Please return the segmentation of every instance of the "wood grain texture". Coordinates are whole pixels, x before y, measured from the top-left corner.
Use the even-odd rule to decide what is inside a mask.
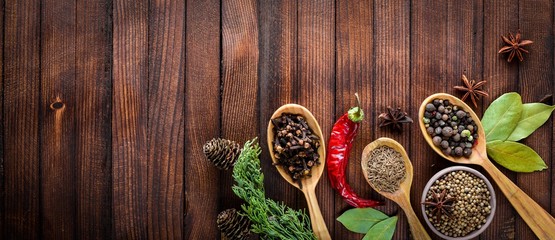
[[[184,142],[185,60],[185,1],[159,1],[150,1],[149,14],[149,60],[148,77],[149,81],[147,139],[148,137],[147,181],[148,239],[182,239],[183,225],[184,147]]]
[[[555,120],[551,119],[552,132],[551,139],[551,162],[552,164],[549,170],[551,173],[551,177],[550,182],[552,183],[550,188],[549,191],[551,195],[551,204],[549,212],[550,212],[552,216],[555,216],[555,200],[552,199],[555,197],[555,184],[552,184],[555,180],[555,171],[552,169],[555,165],[555,127]],[[552,93],[550,93],[551,97],[547,103],[550,104],[554,104],[555,102],[553,98],[555,91],[555,84],[552,84]],[[553,54],[552,59],[553,63],[552,68],[552,74],[551,79],[555,79],[555,54]],[[552,19],[553,23],[552,30],[555,34],[555,4],[553,7],[553,17]],[[555,51],[555,38],[552,42],[551,47],[553,48],[552,51]]]
[[[42,237],[48,239],[74,239],[76,226],[75,221],[76,212],[75,151],[75,93],[76,71],[75,61],[76,37],[76,2],[68,3],[57,1],[43,1],[41,7],[41,97],[40,106],[41,168],[41,207]]]
[[[372,96],[372,112],[371,116],[373,123],[370,130],[374,135],[374,139],[370,139],[361,145],[365,145],[380,137],[389,137],[398,141],[411,153],[410,141],[411,137],[421,137],[409,134],[412,128],[417,128],[418,124],[405,124],[403,133],[396,132],[388,127],[380,128],[377,117],[381,113],[387,111],[387,107],[400,108],[412,117],[416,116],[416,109],[410,101],[411,93],[410,64],[410,1],[396,1],[392,3],[385,1],[374,1],[374,31],[373,44],[374,52]],[[396,203],[386,200],[386,205],[380,209],[390,215],[398,214],[399,220],[396,227],[403,231],[396,231],[396,239],[409,239],[407,217]],[[412,187],[410,193],[412,197],[420,198],[421,189]],[[419,208],[418,202],[413,202],[412,206],[417,212]]]
[[[5,190],[4,175],[4,129],[3,102],[0,105],[0,112],[3,114],[0,114],[0,234],[4,234],[5,227],[5,223],[4,212],[5,214],[4,206],[6,194]],[[0,46],[4,47],[4,2],[2,2],[2,6],[0,8],[0,26],[2,26],[2,30],[0,32]],[[0,52],[0,74],[0,86],[4,87],[4,53],[3,48]],[[3,91],[0,95],[3,101],[4,97]]]
[[[451,87],[446,75],[448,66],[446,62],[448,32],[447,11],[447,4],[441,3],[434,1],[420,1],[412,3],[411,12],[411,65],[410,102],[413,107],[410,111],[417,121],[416,115],[417,109],[424,99],[433,93],[449,91]],[[428,180],[437,172],[449,165],[448,161],[443,159],[433,152],[424,140],[419,129],[415,123],[410,130],[411,142],[409,155],[413,163],[415,178],[413,182],[413,189],[420,193],[411,196],[411,203],[419,203],[421,198],[421,192]],[[418,215],[421,221],[423,222],[421,211]],[[432,239],[438,239],[436,235],[431,234]],[[431,233],[426,224],[427,231]]]
[[[144,239],[148,237],[147,188],[148,179],[147,140],[148,88],[148,1],[137,1],[115,0],[113,4],[113,100],[112,123],[112,152],[114,235],[116,239],[128,238],[139,239]]]
[[[317,120],[321,127],[324,137],[322,141],[328,142],[330,132],[332,125],[335,121],[333,117],[335,112],[334,106],[335,84],[335,5],[334,1],[328,0],[323,0],[319,1],[298,1],[298,31],[297,36],[298,48],[297,53],[298,79],[300,82],[300,89],[298,103],[310,110]],[[316,194],[325,221],[328,229],[334,229],[335,220],[334,207],[334,192],[327,180],[327,172],[324,173],[316,187]],[[302,204],[303,208],[307,205]]]
[[[4,43],[3,50],[4,59],[9,59],[3,65],[3,102],[4,140],[3,150],[4,156],[4,189],[5,195],[3,217],[4,227],[2,236],[13,239],[36,239],[40,237],[41,230],[40,219],[40,179],[39,136],[40,82],[40,1],[5,1]]]
[[[86,1],[81,0],[76,2],[77,19],[76,28],[77,32],[76,47],[76,66],[75,99],[75,129],[76,133],[75,152],[77,188],[76,231],[77,238],[84,239],[108,239],[112,237],[112,131],[111,121],[112,112],[112,34],[111,3],[103,0]]]
[[[483,46],[483,80],[488,81],[485,88],[491,96],[483,99],[483,106],[488,106],[495,99],[504,93],[518,90],[518,64],[513,63],[509,64],[506,60],[506,56],[496,53],[503,44],[501,35],[506,35],[510,31],[515,31],[518,27],[518,19],[514,16],[518,16],[518,1],[484,1],[484,13]],[[508,201],[503,195],[497,185],[493,185],[496,193],[497,203],[496,215],[488,229],[482,234],[484,238],[509,239],[515,239],[515,219],[516,213]],[[497,167],[514,182],[516,174],[499,166]]]
[[[526,1],[528,2],[519,4],[519,29],[521,29],[523,39],[529,39],[535,42],[527,48],[532,52],[524,56],[524,62],[519,62],[519,91],[522,97],[523,102],[536,102],[544,96],[549,93],[553,94],[553,78],[552,80],[553,64],[552,60],[554,52],[552,49],[553,41],[553,12],[552,10],[554,6],[553,1]],[[544,209],[549,209],[552,200],[552,193],[543,189],[549,189],[552,173],[551,166],[552,168],[551,143],[546,139],[550,139],[553,129],[548,121],[545,125],[537,130],[523,142],[536,151],[544,160],[549,169],[538,173],[528,174],[518,174],[517,179],[515,183]],[[532,239],[536,237],[532,231],[523,220],[519,217],[516,222],[515,232],[518,239]],[[544,81],[551,78],[552,81]]]
[[[298,103],[308,108],[319,121],[326,143],[333,123],[355,103],[354,93],[359,92],[366,115],[352,150],[346,175],[353,189],[363,197],[385,200],[366,185],[359,162],[364,145],[379,137],[390,137],[400,142],[406,149],[415,169],[410,201],[420,219],[419,202],[423,186],[435,172],[452,165],[429,149],[416,124],[405,125],[403,134],[378,127],[378,115],[389,107],[401,107],[416,121],[417,107],[428,96],[439,91],[461,96],[452,86],[461,85],[462,73],[474,80],[487,80],[485,90],[490,93],[475,110],[480,117],[492,101],[504,93],[514,91],[521,93],[525,102],[534,102],[549,94],[555,94],[555,4],[548,0],[395,1],[331,0],[305,1],[205,0],[201,1],[153,0],[132,1],[126,0],[57,1],[53,0],[3,0],[0,6],[0,96],[0,239],[218,239],[220,235],[216,225],[217,213],[229,207],[239,208],[242,201],[233,195],[231,171],[219,171],[208,162],[202,152],[202,144],[215,137],[224,137],[241,142],[258,136],[262,149],[261,158],[267,196],[296,209],[307,209],[303,194],[283,180],[271,162],[266,140],[268,122],[273,112],[285,103]],[[523,142],[538,152],[548,166],[548,170],[528,174],[514,173],[497,165],[506,175],[549,212],[555,215],[554,120],[550,120]],[[498,212],[480,239],[536,239],[534,235],[496,186]],[[351,207],[330,187],[327,172],[318,183],[316,196],[333,239],[360,239],[363,235],[349,232],[335,218]],[[503,44],[500,36],[520,29],[524,38],[534,41],[522,62],[507,63],[506,56],[496,53]],[[411,234],[404,215],[394,203],[388,201],[379,210],[400,217],[394,239],[410,239]]]
[[[2,99],[2,104],[0,104],[0,112],[3,114],[0,114],[0,176],[0,212],[4,213],[4,206],[6,194],[4,185],[4,122],[4,102]],[[0,45],[3,47],[0,51],[0,73],[2,73],[0,77],[0,86],[4,87],[4,48],[3,50],[4,42],[4,1],[2,1],[2,5],[0,8],[0,26],[2,26],[2,31],[0,31]],[[4,234],[4,229],[6,229],[6,225],[4,215],[0,214],[0,234]],[[4,98],[4,92],[2,92],[1,97]]]
[[[217,169],[207,161],[202,151],[202,147],[205,142],[219,135],[220,129],[220,70],[220,1],[213,0],[201,1],[189,0],[186,7],[186,59],[185,112],[185,160],[184,164],[185,186],[185,204],[184,239],[216,239],[220,237],[216,224],[219,198],[226,197],[219,194],[220,190],[219,174]]]
[[[356,193],[363,198],[384,199],[374,192],[364,179],[362,170],[360,166],[360,158],[364,147],[374,139],[376,135],[373,129],[375,105],[373,102],[374,70],[373,64],[374,60],[373,56],[374,30],[373,26],[374,20],[374,3],[370,1],[355,1],[337,1],[336,6],[336,58],[335,109],[334,120],[332,124],[352,107],[356,105],[354,93],[359,92],[362,108],[366,115],[362,123],[352,148],[346,173],[347,181]],[[362,238],[360,234],[352,233],[339,223],[335,223],[333,230],[334,239],[355,239]],[[336,191],[333,192],[335,219],[350,207]]]
[[[246,141],[258,136],[259,131],[258,100],[258,64],[259,58],[258,35],[258,21],[257,17],[258,5],[256,1],[250,0],[222,1],[222,99],[221,134],[223,138],[235,141],[242,145]],[[221,172],[221,193],[227,198],[221,198],[220,205],[220,210],[231,208],[240,208],[242,201],[236,197],[231,188],[234,182],[230,171]],[[259,138],[258,142],[262,142],[266,139]]]
[[[454,86],[459,86],[464,85],[461,79],[463,74],[470,80],[482,81],[483,63],[482,51],[483,49],[483,8],[482,1],[469,1],[465,2],[455,1],[449,1],[447,5],[447,12],[448,16],[447,20],[446,65],[446,80],[447,78],[446,92],[451,93],[455,96],[462,97],[464,93],[453,89]],[[484,112],[482,106],[474,107],[471,100],[467,98],[466,103],[472,106],[474,111],[478,113]],[[480,118],[482,114],[477,114]],[[484,89],[488,90],[487,85]]]
[[[267,125],[273,113],[282,105],[289,103],[297,103],[300,89],[300,83],[298,79],[297,54],[297,1],[269,1],[265,0],[259,2],[260,40],[259,70],[260,88],[259,112],[260,139],[267,139]],[[267,197],[281,201],[291,207],[295,208],[299,202],[304,201],[302,193],[283,180],[278,172],[272,164],[270,158],[266,141],[260,141],[262,150],[261,157],[261,166],[265,176],[265,184]]]

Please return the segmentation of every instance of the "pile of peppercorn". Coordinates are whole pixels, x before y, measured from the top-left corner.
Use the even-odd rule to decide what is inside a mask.
[[[462,237],[467,235],[476,230],[481,229],[487,221],[487,217],[491,214],[492,209],[491,202],[492,196],[484,180],[469,172],[460,170],[458,171],[450,172],[436,180],[426,195],[426,202],[423,203],[426,207],[425,213],[428,219],[437,230],[449,237]]]
[[[474,121],[471,117],[469,113],[463,110],[458,106],[450,104],[448,100],[435,99],[426,105],[423,121],[427,130],[427,133],[432,136],[432,140],[434,145],[441,148],[443,153],[448,156],[454,156],[459,157],[463,156],[468,157],[472,154],[472,148],[478,136],[477,131],[477,127]]]
[[[320,164],[319,157],[317,150],[320,145],[319,141],[319,137],[314,134],[303,117],[299,115],[291,114],[283,114],[279,117],[271,120],[274,127],[273,130],[274,135],[273,146],[273,151],[274,157],[277,161],[276,165],[282,165],[291,176],[294,181],[304,177],[309,177],[311,168],[316,164]]]

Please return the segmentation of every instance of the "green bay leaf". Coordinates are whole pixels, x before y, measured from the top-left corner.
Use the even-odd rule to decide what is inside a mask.
[[[520,119],[522,111],[522,105],[521,96],[517,93],[512,92],[504,94],[491,103],[485,112],[481,121],[485,132],[487,141],[502,140],[506,140],[516,127]]]
[[[517,142],[507,141],[501,141],[497,140],[495,141],[489,142],[486,144],[487,150],[488,155],[496,162],[506,168],[513,171],[518,172],[527,172],[540,171],[548,168],[545,163],[542,159],[534,150],[527,146],[523,144]]]
[[[510,135],[507,140],[514,141],[518,141],[522,139],[527,137],[547,121],[551,115],[552,111],[555,109],[555,105],[553,106],[548,105],[541,103],[528,103],[523,105],[522,113],[519,121],[516,127]]]
[[[395,231],[396,225],[398,219],[397,215],[392,217],[388,218],[374,225],[368,232],[364,237],[363,240],[391,240]]]
[[[340,216],[336,219],[340,222],[349,230],[353,232],[365,234],[369,231],[369,229],[377,223],[383,220],[388,218],[388,216],[378,210],[371,208],[355,208],[346,211]]]

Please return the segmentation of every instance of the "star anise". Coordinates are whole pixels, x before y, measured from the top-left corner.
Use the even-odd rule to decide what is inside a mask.
[[[511,62],[515,55],[519,58],[520,62],[524,60],[522,52],[529,53],[529,52],[522,47],[533,43],[533,41],[529,40],[522,40],[520,31],[520,29],[514,37],[512,33],[509,33],[508,37],[502,36],[501,36],[503,41],[508,45],[501,48],[498,53],[500,54],[505,53],[510,53],[508,59],[506,61]]]
[[[379,116],[380,124],[379,122],[379,127],[382,127],[390,125],[392,126],[394,130],[402,131],[402,125],[400,124],[408,123],[412,123],[413,121],[408,115],[406,112],[402,112],[400,108],[394,109],[388,107],[386,113],[381,113]]]
[[[441,193],[437,193],[436,191],[432,190],[432,194],[431,194],[433,199],[430,201],[428,201],[421,203],[428,207],[432,207],[433,208],[431,212],[432,215],[436,215],[436,221],[439,223],[441,220],[441,216],[444,214],[448,216],[449,217],[450,216],[450,212],[456,199],[456,198],[448,195],[445,188]]]
[[[463,73],[462,78],[462,80],[465,86],[455,86],[454,88],[457,90],[466,92],[460,100],[464,101],[470,96],[471,99],[475,107],[478,107],[477,103],[477,99],[481,96],[489,96],[489,94],[482,89],[480,88],[488,81],[482,81],[476,82],[473,80],[469,81],[465,75]]]

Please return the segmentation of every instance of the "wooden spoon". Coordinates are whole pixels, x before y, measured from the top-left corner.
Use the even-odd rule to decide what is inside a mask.
[[[301,105],[293,104],[286,104],[277,109],[272,116],[271,119],[279,117],[284,113],[295,114],[303,116],[313,133],[320,138],[320,146],[317,151],[320,157],[320,164],[315,164],[311,170],[311,177],[303,178],[301,180],[302,187],[296,182],[294,182],[291,176],[282,166],[276,165],[277,170],[286,181],[303,192],[308,204],[312,227],[315,234],[318,239],[331,239],[331,238],[321,213],[315,193],[315,188],[323,172],[325,163],[325,157],[326,157],[324,140],[320,126],[310,111]],[[273,145],[274,135],[272,122],[270,121],[268,125],[267,134],[267,138],[269,150],[273,163],[277,163],[273,153]]]
[[[414,239],[431,239],[430,237],[417,217],[410,203],[410,189],[413,177],[413,168],[410,160],[403,146],[393,139],[387,138],[379,138],[366,146],[363,151],[362,155],[361,164],[364,176],[369,185],[377,192],[389,199],[397,203],[405,212]],[[368,169],[368,160],[372,150],[373,150],[381,146],[387,146],[395,150],[401,154],[403,158],[406,172],[405,180],[400,184],[400,188],[396,191],[391,193],[379,190],[369,180],[367,169]]]
[[[419,117],[418,121],[423,135],[428,144],[441,156],[446,159],[456,163],[471,164],[481,165],[490,175],[515,209],[536,235],[540,239],[555,239],[555,219],[500,171],[495,166],[487,157],[486,144],[486,139],[484,130],[480,120],[470,107],[458,98],[445,93],[439,93],[430,96],[424,100],[419,110]],[[424,115],[426,105],[436,99],[449,100],[451,104],[457,105],[465,111],[469,113],[478,128],[478,137],[476,145],[472,149],[472,153],[468,158],[447,156],[437,147],[433,144],[432,137],[427,133],[425,125],[422,120]]]

